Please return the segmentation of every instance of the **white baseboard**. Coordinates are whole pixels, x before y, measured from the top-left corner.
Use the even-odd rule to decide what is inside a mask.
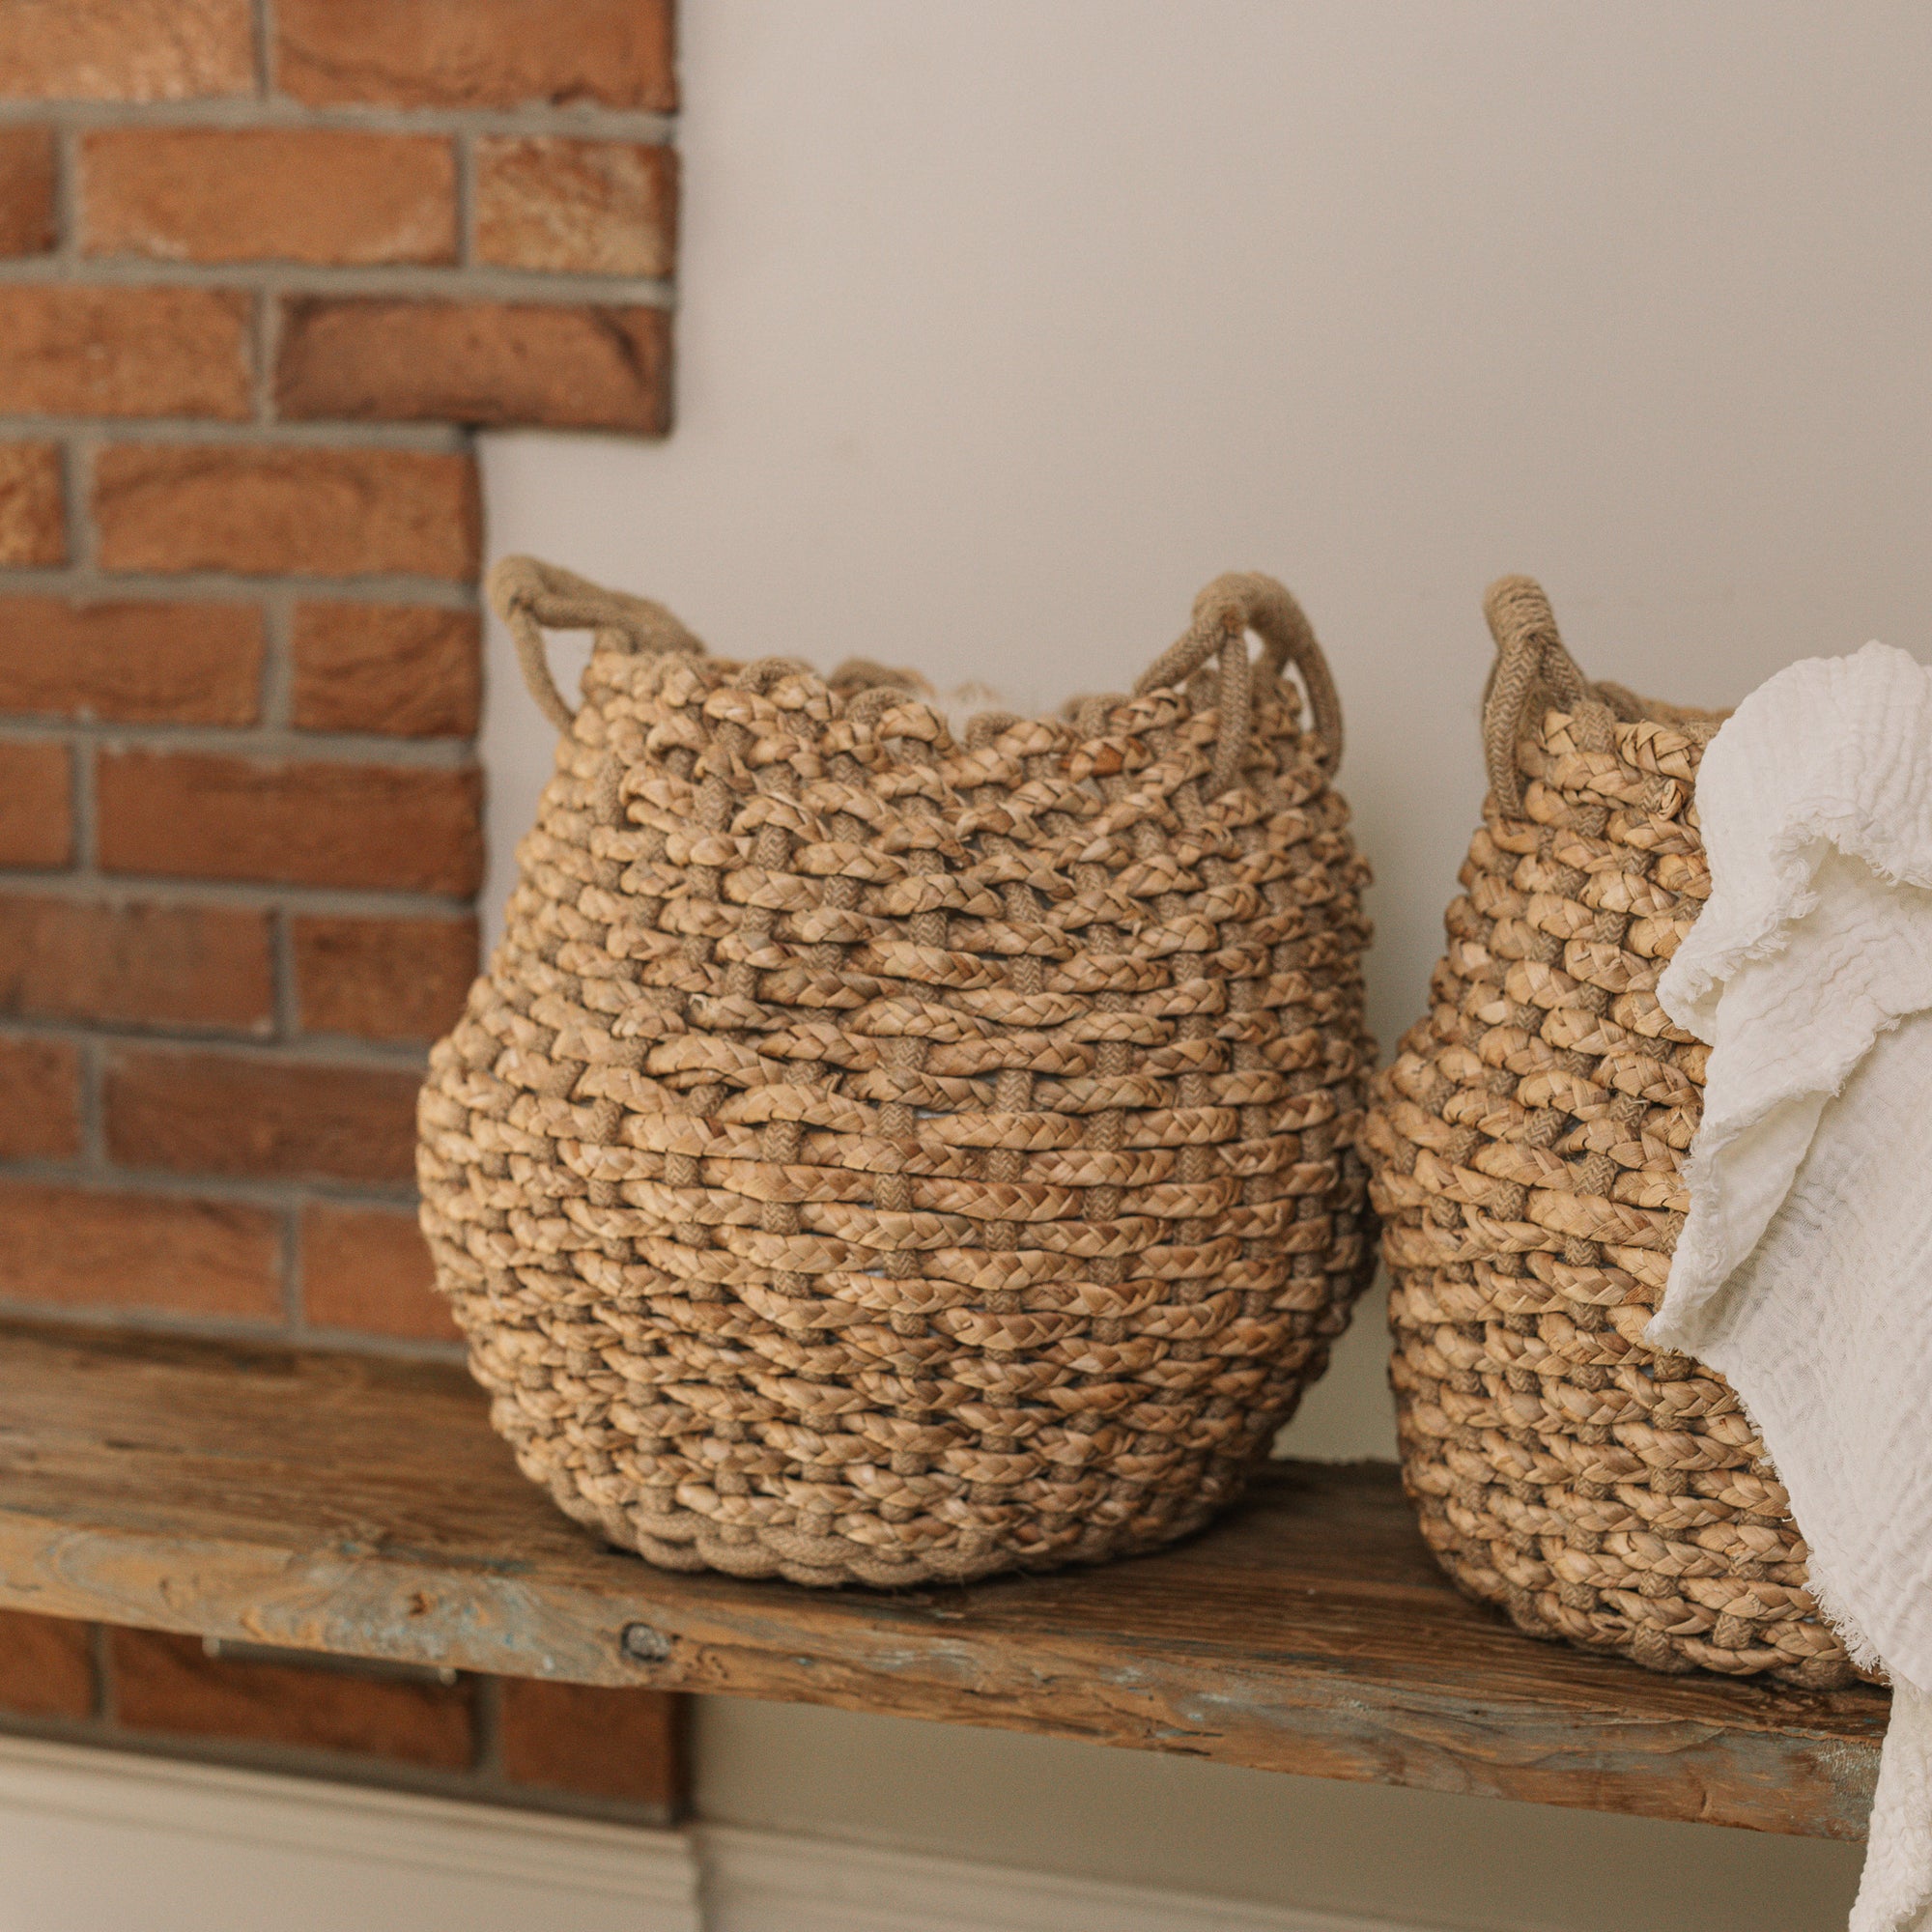
[[[1387,1921],[1275,1908],[1084,1879],[1007,1869],[997,1865],[861,1846],[836,1840],[707,1826],[696,1832],[704,1876],[705,1932],[1428,1932],[1426,1927],[1395,1927]]]
[[[811,1837],[726,1827],[655,1831],[25,1739],[0,1737],[0,1932],[1428,1932],[1426,1928],[1177,1893]]]
[[[687,1833],[611,1826],[417,1796],[21,1739],[0,1740],[0,1932],[701,1932],[696,1858]]]

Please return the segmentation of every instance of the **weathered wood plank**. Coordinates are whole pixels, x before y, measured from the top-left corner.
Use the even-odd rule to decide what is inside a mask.
[[[799,1700],[1077,1737],[1264,1768],[1837,1837],[1861,1836],[1887,1711],[1881,1692],[1808,1694],[1700,1676],[1672,1679],[1528,1640],[1451,1591],[1428,1558],[1389,1467],[1282,1464],[1236,1516],[1182,1548],[1095,1571],[887,1596],[668,1575],[598,1547],[520,1478],[466,1378],[445,1367],[32,1328],[0,1329],[0,1605],[326,1651],[508,1673]]]

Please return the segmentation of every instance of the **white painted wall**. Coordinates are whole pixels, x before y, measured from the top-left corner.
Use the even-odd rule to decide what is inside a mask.
[[[1931,632],[1932,386],[1925,379],[1932,293],[1932,13],[1906,0],[1624,0],[1616,8],[1491,0],[696,0],[685,9],[687,213],[676,434],[664,446],[526,435],[491,439],[486,460],[492,539],[664,597],[723,651],[911,661],[942,684],[979,677],[1028,705],[1127,682],[1179,627],[1196,585],[1224,567],[1269,568],[1297,588],[1330,648],[1350,720],[1344,781],[1378,875],[1373,1018],[1386,1045],[1418,1009],[1447,892],[1480,798],[1474,706],[1488,654],[1477,600],[1502,569],[1542,574],[1584,667],[1687,700],[1730,701],[1793,657],[1882,637],[1917,651]],[[1458,1924],[1829,1925],[1841,1914],[1856,1859],[1838,1849],[1300,1783],[841,1718],[718,1705],[706,1715],[707,1801],[721,1815],[956,1849],[1015,1844],[1083,1870],[1206,1870],[1229,1893],[1345,1907],[1351,1869],[1368,1897],[1455,1867]],[[1379,1322],[1369,1313],[1292,1433],[1304,1454],[1387,1453]],[[486,724],[497,887],[549,756],[549,732],[516,688],[498,639]],[[1644,1861],[1675,1875],[1667,1901],[1647,1897]]]

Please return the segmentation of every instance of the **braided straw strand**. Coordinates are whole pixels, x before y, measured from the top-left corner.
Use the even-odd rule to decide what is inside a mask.
[[[796,661],[714,659],[663,609],[526,559],[506,559],[489,580],[537,701],[562,733],[496,953],[432,1062],[418,1112],[422,1225],[498,1430],[565,1512],[662,1567],[882,1587],[1097,1560],[1172,1542],[1230,1503],[1342,1333],[1374,1263],[1357,1139],[1372,1045],[1363,1030],[1361,865],[1329,775],[1341,737],[1333,685],[1304,617],[1271,579],[1226,578],[1203,595],[1187,633],[1129,696],[1090,698],[1059,720],[984,713],[957,740],[916,678],[857,658],[825,678]],[[563,626],[594,634],[577,711],[550,679],[543,632]],[[1314,721],[1279,673],[1292,661]]]
[[[1483,734],[1486,768],[1492,791],[1499,804],[1512,812],[1520,807],[1520,789],[1516,758],[1518,739],[1525,726],[1533,699],[1542,694],[1571,711],[1595,696],[1563,644],[1547,595],[1533,579],[1508,575],[1490,585],[1483,606],[1497,650],[1484,696]]]
[[[1293,664],[1307,690],[1320,764],[1331,777],[1340,763],[1343,738],[1340,699],[1326,659],[1299,604],[1279,581],[1261,573],[1228,573],[1208,583],[1196,599],[1189,630],[1149,668],[1135,687],[1135,695],[1181,681],[1211,656],[1221,664],[1219,705],[1223,722],[1209,789],[1217,795],[1236,781],[1246,734],[1246,719],[1258,685],[1276,680],[1286,665]],[[1245,634],[1252,629],[1262,639],[1263,650],[1251,672],[1245,650]]]
[[[619,649],[701,652],[702,646],[661,604],[606,589],[560,567],[523,555],[500,558],[487,575],[486,596],[511,632],[526,687],[548,719],[560,730],[569,731],[575,714],[554,684],[542,633],[547,629],[586,630],[609,635]]]
[[[1662,1291],[1688,1203],[1682,1165],[1700,1118],[1708,1048],[1670,1022],[1656,1000],[1658,979],[1711,890],[1694,807],[1696,770],[1719,719],[1586,681],[1562,647],[1547,599],[1527,578],[1494,584],[1486,603],[1499,650],[1483,715],[1492,793],[1447,920],[1448,948],[1431,981],[1432,1006],[1375,1082],[1362,1141],[1391,1279],[1392,1367],[1405,1482],[1435,1557],[1466,1595],[1503,1607],[1523,1631],[1626,1656],[1658,1671],[1708,1669],[1824,1689],[1849,1681],[1850,1661],[1805,1589],[1804,1544],[1762,1446],[1725,1380],[1688,1357],[1650,1350],[1640,1338]]]

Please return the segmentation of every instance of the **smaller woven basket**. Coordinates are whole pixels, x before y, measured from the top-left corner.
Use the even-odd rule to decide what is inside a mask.
[[[1330,779],[1342,739],[1333,682],[1298,606],[1269,578],[1225,577],[1202,594],[1189,630],[1127,696],[1086,699],[1056,720],[980,716],[959,743],[911,677],[855,662],[822,679],[800,662],[715,660],[661,608],[520,559],[491,577],[536,698],[564,732],[495,959],[433,1061],[420,1110],[423,1225],[499,1430],[564,1510],[660,1565],[827,1583],[901,1584],[1102,1558],[1166,1544],[1227,1504],[1326,1358],[1373,1263],[1356,1139],[1369,1045],[1362,1032],[1360,864]],[[595,632],[581,710],[566,705],[546,668],[544,627]],[[1292,662],[1309,693],[1313,729],[1281,672]]]
[[[1377,1082],[1364,1141],[1385,1235],[1403,1474],[1432,1550],[1465,1594],[1503,1606],[1525,1632],[1627,1654],[1655,1670],[1713,1669],[1828,1689],[1852,1677],[1847,1655],[1805,1593],[1805,1549],[1781,1487],[1728,1383],[1683,1354],[1650,1350],[1639,1338],[1662,1293],[1687,1203],[1681,1168],[1700,1118],[1707,1047],[1667,1021],[1655,995],[1660,974],[1709,894],[1694,801],[1695,772],[1722,715],[1683,710],[1584,679],[1563,646],[1542,590],[1520,577],[1492,585],[1486,607],[1498,650],[1484,706],[1490,797],[1447,918],[1448,950],[1431,980],[1432,1006]]]

